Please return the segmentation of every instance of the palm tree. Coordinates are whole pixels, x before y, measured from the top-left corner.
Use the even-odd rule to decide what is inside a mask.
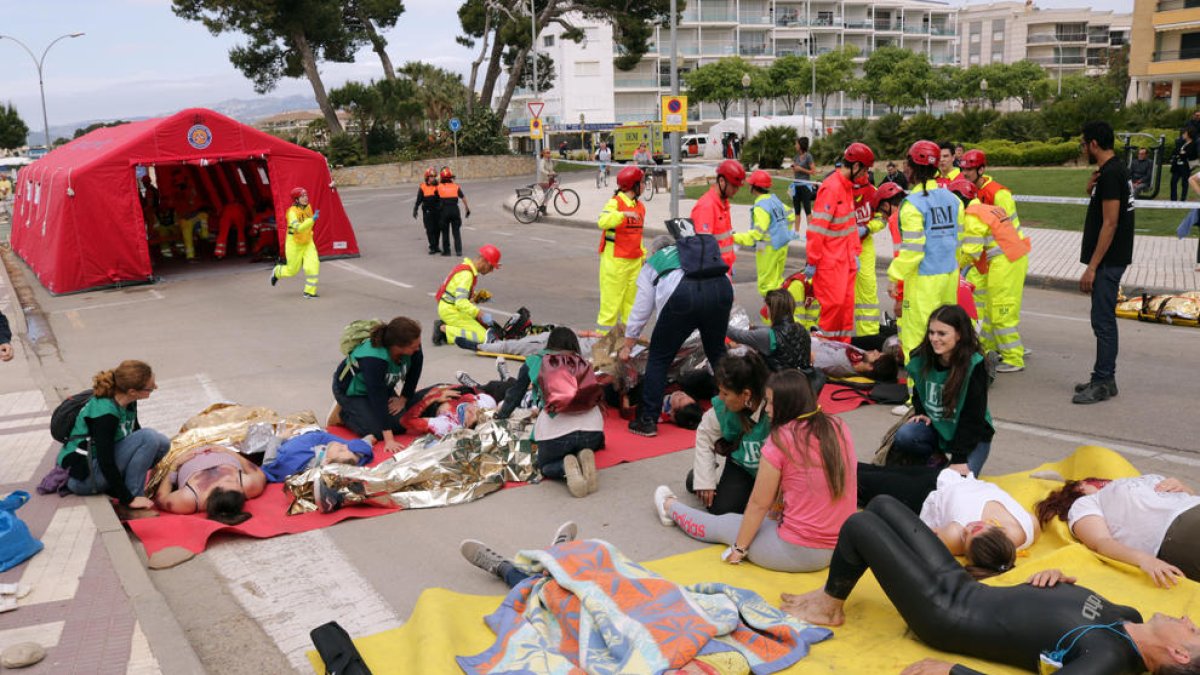
[[[434,126],[438,126],[453,115],[454,111],[466,104],[468,91],[459,75],[423,62],[408,62],[399,71],[400,75],[412,81],[416,89],[416,97],[426,121]]]

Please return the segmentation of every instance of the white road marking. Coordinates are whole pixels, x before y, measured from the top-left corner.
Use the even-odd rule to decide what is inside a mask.
[[[161,675],[161,670],[157,661],[152,652],[147,639],[139,624],[135,623],[131,644],[130,656],[125,675]]]
[[[80,579],[90,558],[96,530],[86,505],[58,509],[42,537],[45,549],[31,559],[21,576],[20,581],[29,584],[33,589],[27,597],[18,599],[18,605],[23,607],[37,604],[67,600],[75,596]]]
[[[205,556],[227,583],[229,590],[247,614],[259,624],[299,672],[307,672],[312,668],[305,653],[313,648],[308,633],[315,627],[335,619],[353,636],[361,636],[399,627],[403,623],[392,608],[344,555],[324,531],[316,530],[300,534],[263,540],[227,540],[207,550]]]
[[[463,224],[462,229],[470,231],[475,231],[479,228],[469,225],[464,225]]]
[[[181,427],[183,423],[212,404],[226,400],[207,375],[202,373],[182,377],[158,380],[158,389],[152,397],[139,406],[139,419],[143,427],[158,429],[169,436]]]
[[[535,241],[552,244],[558,244],[555,240],[536,237],[529,237],[530,240]]]
[[[412,285],[385,277],[366,270],[352,263],[343,260],[341,261],[336,261],[331,264],[340,268],[386,283],[399,287],[407,289],[413,288]]]
[[[1104,439],[1092,438],[1035,426],[1018,423],[1002,421],[996,421],[994,425],[997,429],[1005,429],[1050,439],[1081,445],[1094,445],[1108,448],[1125,455],[1143,458],[1150,458],[1191,467],[1200,467],[1200,456],[1190,456],[1171,449],[1149,449],[1109,442]]]
[[[145,293],[148,297],[95,304],[85,305],[71,309],[55,310],[50,314],[62,314],[97,309],[102,309],[133,304],[139,304],[153,300],[160,300],[164,299],[163,294],[158,291],[153,289]]]
[[[36,642],[47,649],[57,646],[60,642],[63,629],[65,625],[65,621],[52,622],[22,627],[0,631],[0,651],[16,644],[29,641]]]
[[[510,237],[515,236],[514,234],[510,232],[497,231],[494,233],[503,236]]]
[[[1035,312],[1027,310],[1022,310],[1021,314],[1025,316],[1033,316],[1037,317],[1070,321],[1090,323],[1090,318],[1067,316]]]

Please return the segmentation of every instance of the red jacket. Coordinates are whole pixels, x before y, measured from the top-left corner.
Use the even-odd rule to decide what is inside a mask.
[[[861,242],[857,235],[857,223],[853,183],[838,170],[822,181],[815,198],[812,215],[808,226],[806,254],[808,263],[819,269],[842,266],[851,267],[861,250]]]
[[[736,257],[734,245],[729,202],[720,195],[718,188],[714,186],[697,201],[691,212],[691,218],[696,234],[712,234],[717,240],[723,260],[732,271]]]

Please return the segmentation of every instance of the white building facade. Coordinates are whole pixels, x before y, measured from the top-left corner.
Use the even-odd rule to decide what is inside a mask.
[[[1102,75],[1108,71],[1108,55],[1128,43],[1132,24],[1132,15],[1093,10],[1089,8],[1063,9],[1039,9],[1031,1],[967,5],[958,12],[961,35],[959,61],[963,67],[999,63],[1009,64],[1026,59],[1043,66],[1054,78],[1061,74]]]

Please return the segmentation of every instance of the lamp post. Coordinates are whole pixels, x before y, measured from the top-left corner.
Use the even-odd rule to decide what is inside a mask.
[[[985,77],[980,80],[981,99],[986,100],[988,88],[989,84]]]
[[[0,35],[0,39],[9,39],[21,46],[34,61],[38,75],[44,126],[45,149],[49,152],[51,144],[50,139],[44,89],[43,68],[44,61],[49,50],[58,42],[63,39],[84,36],[83,31],[59,36],[49,43],[39,59],[28,46],[13,36],[5,35]]]
[[[749,121],[749,89],[751,82],[751,78],[749,73],[744,73],[741,79],[741,84],[743,89],[744,99],[744,133],[742,139],[743,144],[747,142],[750,128]]]

